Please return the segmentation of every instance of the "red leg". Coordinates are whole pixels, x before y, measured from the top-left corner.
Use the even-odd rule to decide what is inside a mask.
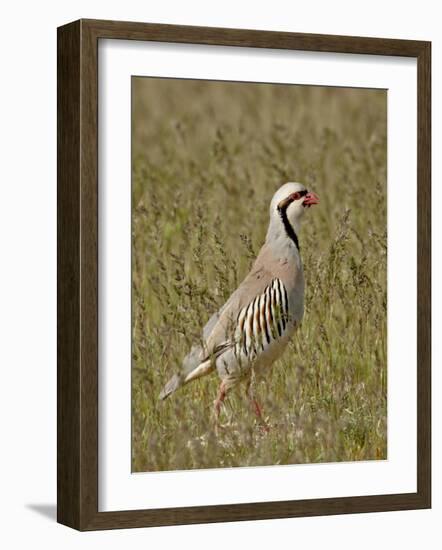
[[[261,427],[265,432],[269,432],[269,427],[263,418],[262,409],[257,401],[254,396],[252,388],[252,383],[249,381],[246,391],[253,410],[259,422]]]
[[[256,416],[260,419],[262,419],[262,410],[259,404],[256,399],[252,398],[252,400],[251,400]]]
[[[219,389],[217,397],[214,403],[215,415],[218,420],[218,416],[219,417],[222,404],[226,396],[226,391],[223,385],[223,383],[221,383],[221,385]]]
[[[227,394],[227,391],[226,386],[224,381],[222,381],[220,385],[216,400],[214,402],[215,427],[216,432],[221,427],[219,423],[219,418],[222,404]]]
[[[256,415],[260,424],[261,429],[265,432],[268,433],[270,429],[263,416],[261,407],[260,406],[258,402],[254,399],[252,399],[252,404]]]

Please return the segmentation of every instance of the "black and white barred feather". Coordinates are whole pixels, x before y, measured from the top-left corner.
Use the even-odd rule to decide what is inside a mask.
[[[252,359],[267,349],[284,335],[290,318],[289,313],[289,305],[287,293],[285,286],[279,278],[276,278],[265,288],[263,293],[259,295],[246,306],[240,310],[237,319],[236,333],[235,338],[236,344],[235,355],[242,355],[250,359]]]

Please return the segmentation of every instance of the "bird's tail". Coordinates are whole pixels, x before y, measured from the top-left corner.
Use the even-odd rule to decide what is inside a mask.
[[[184,384],[184,378],[181,374],[176,374],[166,383],[159,396],[159,400],[163,400],[173,393]]]
[[[213,371],[215,367],[214,362],[209,358],[201,363],[187,374],[176,374],[168,381],[159,395],[159,399],[163,400],[173,393],[181,387],[191,381],[201,377]]]

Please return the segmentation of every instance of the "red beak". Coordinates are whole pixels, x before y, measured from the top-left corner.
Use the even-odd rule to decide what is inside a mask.
[[[313,192],[308,192],[305,196],[303,203],[303,206],[309,206],[319,204],[319,197]]]

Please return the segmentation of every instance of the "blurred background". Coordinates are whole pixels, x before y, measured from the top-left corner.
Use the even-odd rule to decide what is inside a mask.
[[[132,78],[132,353],[132,470],[143,471],[381,459],[387,458],[386,247],[387,91],[377,90],[146,78]],[[306,214],[300,240],[306,283],[306,304],[304,321],[283,357],[256,388],[271,429],[269,435],[261,433],[246,402],[242,388],[228,397],[221,421],[228,426],[217,438],[213,432],[212,407],[219,381],[215,373],[184,388],[163,403],[157,400],[162,386],[178,368],[193,342],[199,339],[204,324],[244,278],[266,235],[269,201],[278,187],[287,181],[301,181],[320,196],[321,204]]]

